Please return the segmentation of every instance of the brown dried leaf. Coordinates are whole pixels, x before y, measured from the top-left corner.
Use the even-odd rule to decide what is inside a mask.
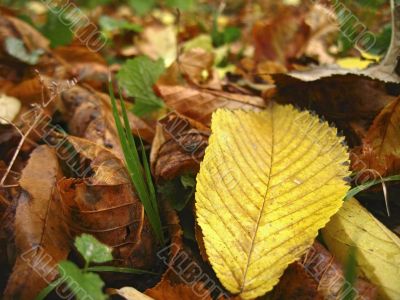
[[[108,96],[76,85],[75,87],[62,92],[60,97],[65,108],[63,109],[64,115],[68,122],[70,133],[78,137],[82,137],[112,150],[122,158],[122,151],[120,147],[119,140],[111,108],[111,103]],[[146,141],[151,142],[154,135],[154,129],[149,125],[128,111],[128,116],[134,136],[138,134]]]
[[[354,150],[352,157],[352,166],[354,170],[360,171],[364,169],[369,169],[379,173],[382,176],[394,175],[399,173],[400,169],[400,97],[397,100],[390,103],[383,109],[375,119],[368,131],[361,147]]]
[[[318,290],[324,297],[324,299],[339,299],[345,282],[345,275],[343,267],[327,249],[317,242],[315,242],[303,259],[301,263],[308,275],[318,283]],[[354,288],[358,296],[356,299],[372,300],[377,298],[377,290],[374,285],[360,278],[357,278]]]
[[[288,267],[285,271],[280,280],[278,285],[274,289],[272,293],[272,300],[289,300],[293,299],[300,300],[322,300],[325,298],[318,291],[318,283],[309,275],[301,264],[297,262],[295,262]]]
[[[221,108],[251,110],[260,110],[266,106],[263,99],[259,97],[246,95],[229,93],[221,91],[217,91],[205,89],[198,89],[180,86],[157,85],[158,89],[167,106],[175,110],[179,113],[185,116],[193,119],[206,125],[210,124],[212,114],[216,109]]]
[[[314,111],[319,115],[334,123],[337,127],[343,131],[351,145],[359,145],[371,122],[384,106],[393,101],[396,97],[389,95],[386,90],[385,84],[363,77],[359,77],[354,75],[340,76],[334,76],[330,78],[326,78],[311,82],[304,82],[300,80],[292,78],[282,74],[272,75],[276,83],[278,90],[276,97],[277,102],[285,104],[290,103],[299,106],[300,108]]]
[[[70,235],[75,236],[81,233],[88,233],[93,235],[101,241],[113,248],[113,255],[118,265],[140,268],[149,268],[154,262],[155,241],[143,207],[132,187],[122,161],[107,149],[89,141],[73,137],[67,138],[73,145],[76,151],[84,158],[90,162],[90,166],[85,170],[80,172],[86,175],[84,179],[63,179],[58,182],[58,187],[60,191],[63,206],[62,208],[64,219],[68,224]]]
[[[208,144],[208,138],[210,133],[209,129],[200,123],[176,113],[171,113],[160,120],[156,130],[156,136],[153,142],[152,151],[150,156],[151,160],[152,171],[157,181],[162,180],[170,180],[185,173],[197,173],[199,169],[199,164],[203,157],[205,149]]]
[[[56,263],[66,258],[70,249],[69,240],[65,227],[61,219],[61,209],[59,199],[54,188],[57,180],[61,175],[56,154],[54,150],[45,145],[37,147],[32,153],[31,157],[26,167],[23,171],[20,183],[22,190],[19,196],[15,222],[15,241],[18,256],[6,288],[4,299],[31,299],[52,281],[57,275]]]
[[[212,89],[219,90],[221,89],[221,85],[219,81],[217,73],[213,71],[214,56],[213,53],[201,48],[193,48],[182,54],[179,58],[179,64],[180,70],[186,77],[190,82],[196,85]]]
[[[29,24],[17,18],[10,16],[4,15],[0,15],[0,40],[4,48],[4,42],[7,37],[13,37],[17,38],[22,39],[26,48],[30,51],[41,49],[49,51],[49,45],[50,43],[47,38],[46,38]]]
[[[392,16],[392,39],[390,47],[385,57],[380,64],[372,66],[364,70],[359,70],[355,69],[353,70],[343,69],[335,65],[322,66],[313,68],[307,71],[294,71],[285,75],[280,75],[300,80],[306,82],[310,82],[320,80],[326,78],[330,78],[334,76],[347,76],[352,75],[358,77],[364,77],[383,82],[400,83],[400,74],[399,70],[400,64],[399,56],[400,46],[400,5],[396,4],[394,0],[391,0]]]
[[[168,279],[162,279],[162,281],[155,287],[146,291],[145,294],[155,299],[160,300],[182,299],[199,300],[210,300],[212,299],[210,295],[208,290],[206,289],[202,283],[197,283],[191,286],[182,283],[178,284],[172,284]]]
[[[296,58],[302,55],[306,49],[307,43],[311,36],[311,28],[305,21],[305,15],[303,10],[293,6],[289,6],[281,10],[272,18],[266,21],[258,21],[253,28],[253,36],[255,47],[255,57],[256,61],[269,60],[278,62],[284,65],[288,65],[290,59]]]

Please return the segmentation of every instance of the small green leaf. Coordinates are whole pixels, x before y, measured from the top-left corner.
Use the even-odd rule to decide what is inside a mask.
[[[61,261],[59,264],[59,271],[61,275],[64,280],[63,282],[71,292],[73,292],[77,300],[90,299],[88,298],[99,300],[107,299],[107,297],[102,291],[104,284],[99,275],[92,273],[85,273],[80,269],[73,263],[69,261]]]
[[[73,23],[61,15],[52,13],[49,9],[47,17],[47,21],[45,25],[41,29],[42,33],[50,40],[50,44],[54,49],[54,47],[67,45],[71,43],[73,39],[74,35],[72,28],[67,25]]]
[[[143,29],[140,25],[128,22],[128,21],[120,19],[116,19],[108,16],[101,16],[99,20],[99,24],[102,30],[109,32],[117,30],[124,30],[137,32],[141,32]]]
[[[27,51],[22,40],[19,39],[14,37],[7,37],[5,41],[5,49],[8,54],[16,58],[21,61],[31,65],[35,65],[39,60],[40,56],[44,53],[44,49],[39,49],[35,50],[30,53]]]
[[[184,174],[186,175],[182,175],[180,178],[182,184],[185,189],[190,188],[194,188],[196,184],[196,180],[194,176],[190,174]]]
[[[138,15],[144,15],[154,8],[156,4],[156,0],[128,0],[128,3],[134,10]]]
[[[161,75],[165,72],[165,67],[162,59],[154,61],[145,56],[140,56],[133,59],[128,60],[122,67],[117,76],[120,84],[126,91],[128,95],[135,98],[135,104],[133,111],[135,114],[140,116],[154,111],[163,107],[165,102],[154,94],[153,86]]]
[[[84,258],[87,263],[93,262],[98,263],[102,263],[113,260],[111,248],[103,244],[91,235],[87,234],[83,234],[75,239],[75,245],[77,249]]]

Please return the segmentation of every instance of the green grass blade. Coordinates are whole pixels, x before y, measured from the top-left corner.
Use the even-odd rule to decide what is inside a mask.
[[[348,191],[348,192],[344,200],[346,201],[349,200],[355,196],[359,193],[375,185],[383,183],[383,182],[398,181],[400,180],[400,175],[393,175],[395,176],[391,176],[381,179],[373,180],[365,183],[361,185],[355,187]]]
[[[356,290],[354,286],[357,278],[357,269],[356,252],[356,248],[352,245],[349,250],[349,254],[347,259],[345,271],[345,280],[343,284],[342,290],[343,296],[343,300],[351,300],[355,299],[356,294]]]
[[[155,275],[159,275],[159,274],[154,272],[138,269],[122,267],[106,266],[93,266],[87,268],[87,271],[92,272],[113,272],[118,273],[137,274],[144,274]]]
[[[154,208],[154,204],[151,198],[147,185],[144,180],[144,176],[137,149],[132,136],[128,118],[124,102],[121,97],[121,103],[122,115],[125,126],[122,125],[120,118],[114,93],[110,82],[109,88],[113,114],[125,159],[127,168],[128,169],[131,180],[142,203],[151,225],[157,237],[162,245],[164,242],[161,220],[157,209]]]
[[[62,281],[64,279],[61,277],[51,283],[46,287],[43,289],[41,291],[35,298],[35,300],[42,300],[46,298]]]
[[[159,214],[158,209],[157,200],[154,185],[152,179],[150,168],[147,158],[147,157],[142,139],[140,138],[142,152],[142,159],[144,167],[146,177],[146,181],[148,189],[150,194],[150,198],[153,204],[154,210],[155,210],[157,214]],[[140,137],[140,133],[139,136]]]
[[[146,211],[150,222],[154,228],[156,234],[160,240],[162,244],[164,243],[160,219],[156,201],[156,198],[151,198],[151,195],[149,191],[149,186],[148,182],[146,184],[142,175],[141,168],[140,169],[140,174],[137,174],[136,178],[134,182],[135,188],[137,183],[137,189]],[[125,131],[127,138],[128,146],[133,154],[135,160],[140,164],[140,162],[137,148],[133,139],[130,126],[124,101],[120,94],[120,99],[122,112],[122,116],[124,121],[125,127]],[[154,187],[151,181],[151,187],[152,185],[154,190]]]

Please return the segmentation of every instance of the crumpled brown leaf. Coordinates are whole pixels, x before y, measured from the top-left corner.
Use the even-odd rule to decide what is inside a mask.
[[[212,300],[211,295],[212,291],[216,296],[226,294],[218,285],[215,278],[211,278],[204,270],[188,249],[183,243],[182,237],[183,233],[180,224],[180,220],[175,211],[171,209],[165,201],[164,211],[165,217],[169,230],[171,238],[171,244],[160,250],[157,255],[159,259],[165,263],[168,267],[162,277],[160,282],[154,287],[146,290],[145,294],[157,300],[182,299],[199,299]]]
[[[166,105],[184,116],[191,118],[206,125],[210,124],[212,113],[219,108],[253,110],[260,110],[266,106],[262,98],[256,96],[252,96],[241,94],[237,94],[207,89],[198,89],[189,87],[177,86],[157,85],[157,88]]]
[[[365,137],[361,146],[353,149],[352,162],[352,166],[354,170],[361,171],[367,169],[375,174],[366,174],[364,175],[374,176],[378,175],[385,176],[398,174],[400,170],[400,97],[397,100],[390,103],[380,112],[369,129]]]
[[[108,96],[80,86],[76,86],[62,92],[60,96],[62,102],[64,106],[62,110],[68,122],[70,133],[76,136],[85,138],[114,151],[122,158],[122,151],[120,147],[119,140],[111,108],[111,103]],[[152,141],[154,134],[154,129],[148,124],[128,111],[128,116],[133,135],[138,135],[138,132],[142,139],[148,142]]]
[[[87,47],[80,45],[72,45],[59,47],[53,50],[53,55],[64,62],[63,66],[58,67],[57,73],[62,75],[78,79],[81,84],[86,83],[98,90],[107,90],[110,71],[104,58],[99,53],[91,51]]]
[[[3,45],[2,44],[1,50],[3,51],[4,43],[6,38],[11,36],[22,40],[27,50],[32,51],[39,49],[42,49],[49,52],[49,46],[50,42],[40,33],[30,25],[23,21],[17,18],[7,15],[0,15],[0,41]],[[4,51],[0,56],[5,54]]]
[[[343,69],[335,65],[314,67],[306,71],[293,71],[287,74],[279,76],[292,78],[306,82],[311,82],[335,76],[347,76],[352,75],[358,77],[364,77],[383,82],[400,84],[400,74],[399,70],[400,64],[399,56],[400,50],[400,4],[395,3],[395,1],[391,0],[392,18],[392,40],[388,51],[384,59],[378,64],[370,67],[364,70],[356,70]]]
[[[304,257],[301,263],[306,272],[318,283],[318,291],[323,295],[325,299],[336,299],[340,297],[345,280],[345,273],[344,268],[326,248],[316,241]],[[354,288],[358,296],[356,299],[376,299],[377,295],[377,289],[373,284],[359,277],[358,277],[355,283]]]
[[[88,161],[79,168],[80,178],[64,178],[58,182],[62,203],[63,220],[67,223],[70,235],[73,237],[81,233],[88,233],[93,235],[101,241],[113,248],[114,264],[138,268],[149,268],[154,262],[155,240],[142,205],[134,191],[123,163],[114,153],[96,144],[86,140],[69,136],[68,140],[79,154],[81,162]]]
[[[272,299],[276,300],[295,299],[301,300],[312,299],[316,300],[329,299],[344,299],[346,293],[349,293],[351,287],[348,284],[345,291],[342,290],[345,282],[344,268],[326,248],[316,241],[305,256],[301,260],[290,265],[281,278],[279,283],[274,289],[272,293]],[[356,295],[355,299],[359,299],[372,300],[377,298],[377,290],[374,285],[358,277],[354,287]]]
[[[319,115],[332,122],[345,134],[350,145],[359,145],[369,126],[375,117],[381,110],[385,106],[397,98],[388,93],[385,84],[363,77],[359,77],[354,75],[340,76],[334,76],[330,78],[324,78],[316,81],[306,82],[280,74],[272,74],[277,86],[276,101],[283,104],[290,103],[296,105],[301,108],[314,111]]]
[[[162,180],[170,180],[185,173],[196,173],[199,169],[199,164],[203,157],[205,149],[208,144],[208,139],[210,132],[209,128],[196,121],[173,112],[160,120],[156,129],[156,135],[153,143],[150,157],[152,172],[157,181]]]
[[[19,196],[15,219],[15,239],[17,258],[5,291],[4,299],[31,299],[52,281],[57,275],[56,263],[66,258],[70,249],[69,240],[65,226],[61,219],[61,208],[60,201],[55,188],[56,181],[61,175],[55,151],[44,144],[36,148],[33,152],[20,180],[21,192]]]
[[[185,52],[179,56],[179,62],[178,62],[180,70],[189,82],[201,87],[219,90],[221,89],[221,85],[219,81],[218,75],[216,70],[213,70],[214,57],[213,53],[201,48],[194,48]]]
[[[256,61],[271,60],[285,65],[289,65],[290,59],[297,58],[305,52],[307,43],[311,36],[311,28],[305,21],[306,13],[305,15],[304,9],[293,6],[289,6],[284,9],[280,9],[274,17],[264,21],[258,21],[253,28],[253,36],[255,48],[255,52],[254,56]]]

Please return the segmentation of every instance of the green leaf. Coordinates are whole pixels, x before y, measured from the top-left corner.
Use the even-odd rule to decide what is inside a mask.
[[[50,44],[53,48],[58,46],[62,46],[70,44],[73,40],[74,34],[72,30],[68,25],[71,22],[61,15],[52,13],[49,9],[47,17],[47,21],[45,25],[41,28],[41,32],[50,40]]]
[[[192,174],[184,174],[186,175],[182,175],[180,178],[182,184],[185,189],[190,188],[194,188],[196,184],[196,181],[195,176],[194,178]]]
[[[193,9],[195,2],[192,0],[166,0],[167,7],[168,6],[174,8],[176,8],[182,11],[187,11]]]
[[[214,13],[213,24],[213,28],[212,26],[211,34],[212,42],[215,47],[219,47],[233,42],[239,39],[241,35],[241,31],[239,28],[235,27],[228,27],[221,31],[219,30],[217,21],[219,16],[218,13]]]
[[[22,40],[19,39],[14,37],[7,37],[5,41],[5,49],[8,54],[16,58],[21,61],[26,63],[30,65],[35,65],[39,60],[40,56],[44,53],[44,49],[39,49],[35,50],[30,53],[27,51]]]
[[[169,181],[163,183],[159,185],[158,189],[159,193],[163,195],[170,203],[172,208],[179,212],[183,210],[194,195],[196,182],[194,177],[190,174],[191,175],[184,175],[179,178]]]
[[[99,24],[102,30],[105,31],[109,32],[117,30],[124,30],[137,32],[141,32],[143,29],[140,25],[128,22],[128,21],[120,19],[116,19],[108,16],[101,16],[99,20]]]
[[[61,275],[64,279],[63,284],[65,284],[70,291],[73,292],[77,300],[89,299],[88,298],[89,295],[92,299],[100,300],[107,299],[107,297],[102,291],[104,284],[99,275],[92,273],[85,273],[80,269],[73,263],[69,261],[61,261],[59,264],[59,271]]]
[[[153,86],[161,75],[165,72],[165,67],[162,59],[154,61],[145,56],[140,56],[133,59],[128,60],[122,67],[117,76],[120,84],[126,91],[128,95],[135,98],[135,104],[133,111],[135,114],[140,116],[154,111],[163,107],[165,102],[154,94]]]
[[[138,15],[143,15],[149,12],[154,8],[156,4],[156,0],[128,0],[128,3],[134,10]]]
[[[95,262],[96,263],[102,263],[113,260],[112,253],[112,249],[100,242],[95,238],[91,235],[87,234],[83,234],[75,239],[75,245],[77,249],[84,258],[87,263]]]

